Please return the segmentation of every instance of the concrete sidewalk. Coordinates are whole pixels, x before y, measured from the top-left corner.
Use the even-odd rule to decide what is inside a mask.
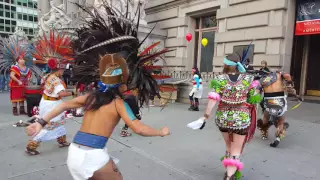
[[[219,159],[224,153],[225,149],[222,137],[213,122],[209,123],[203,131],[193,131],[186,128],[186,124],[195,120],[204,113],[200,112],[188,112],[188,105],[176,103],[168,106],[161,113],[160,108],[143,109],[143,122],[155,128],[160,128],[165,125],[171,129],[171,135],[167,137],[142,137],[135,134],[131,137],[121,138],[119,134],[122,123],[117,127],[108,145],[110,154],[120,160],[119,167],[125,180],[218,180],[223,178],[224,170]],[[253,141],[246,147],[243,159],[245,166],[243,180],[290,180],[319,179],[316,172],[320,170],[319,164],[320,156],[320,141],[317,133],[320,126],[320,105],[304,103],[298,109],[288,112],[288,121],[291,125],[286,139],[281,143],[278,149],[269,148],[269,141],[261,141],[258,131]],[[8,94],[0,94],[0,112],[2,117],[0,121],[0,137],[1,141],[0,148],[1,155],[0,162],[0,179],[21,180],[72,180],[70,176],[65,163],[68,149],[59,149],[55,141],[43,143],[39,149],[42,154],[34,157],[29,157],[23,152],[28,139],[25,135],[23,128],[16,128],[11,125],[21,118],[27,119],[27,117],[11,117],[11,108],[9,104]],[[69,121],[67,124],[68,138],[70,141],[80,126],[79,123],[75,121]],[[269,134],[274,135],[274,129]],[[205,106],[201,106],[202,112]]]

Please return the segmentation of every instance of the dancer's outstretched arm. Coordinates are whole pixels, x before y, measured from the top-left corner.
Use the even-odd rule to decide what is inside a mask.
[[[209,99],[207,106],[205,110],[204,116],[204,120],[207,120],[210,116],[212,112],[212,110],[215,106],[217,102],[217,100],[215,99]]]
[[[136,133],[142,136],[165,136],[170,134],[169,129],[166,127],[161,128],[163,129],[158,130],[146,125],[140,121],[138,119],[134,114],[131,109],[129,105],[125,103],[122,99],[116,99],[116,104],[117,110],[125,124],[127,124],[129,128],[133,130]]]

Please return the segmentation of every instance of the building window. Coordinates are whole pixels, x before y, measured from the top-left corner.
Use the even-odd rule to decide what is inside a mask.
[[[10,6],[6,5],[5,4],[5,9],[8,10],[10,10]]]
[[[4,26],[0,25],[0,31],[4,31]]]
[[[5,24],[8,25],[10,25],[10,20],[5,20]]]
[[[217,22],[216,17],[213,13],[213,15],[196,18],[195,40],[195,42],[196,43],[195,47],[194,65],[196,66],[200,65],[200,68],[198,67],[201,72],[212,72],[213,70],[213,61],[215,44],[214,43],[215,33],[217,30]],[[201,42],[203,38],[204,38],[208,39],[208,43],[206,47],[203,47]]]
[[[38,17],[36,15],[34,18],[34,22],[38,22]]]
[[[18,19],[22,20],[22,14],[18,13]]]
[[[33,22],[33,16],[31,15],[29,15],[28,18],[29,21]]]
[[[23,28],[23,30],[27,35],[28,33],[28,29],[27,28]]]
[[[10,3],[10,0],[5,0],[6,3]]]
[[[0,25],[4,25],[4,19],[0,19]]]
[[[0,16],[4,17],[2,16],[4,16],[4,11],[0,11]]]
[[[15,6],[11,6],[11,10],[14,11],[16,11],[16,7]]]
[[[3,4],[0,4],[0,9],[3,9]]]
[[[29,29],[29,34],[31,35],[35,34],[34,33],[33,29]]]
[[[15,19],[15,13],[11,13],[11,18]]]
[[[16,26],[12,26],[11,28],[12,32],[16,32],[15,31]]]
[[[11,21],[12,25],[16,25],[18,23],[15,21]]]
[[[23,14],[23,20],[26,20],[27,22],[27,18],[28,19],[26,14]]]
[[[5,12],[5,17],[10,18],[10,12]]]
[[[33,1],[29,1],[28,3],[28,7],[31,8],[35,7],[34,6],[34,2]]]
[[[11,32],[11,28],[6,26],[5,28],[5,32]]]

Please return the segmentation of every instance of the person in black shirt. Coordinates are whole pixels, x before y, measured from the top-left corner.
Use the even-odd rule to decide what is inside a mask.
[[[69,63],[68,65],[67,63],[66,68],[64,71],[63,76],[64,81],[66,84],[68,86],[70,82],[71,74],[72,67]]]
[[[6,76],[5,78],[6,73],[5,75],[5,70],[3,69],[1,69],[0,74],[0,92],[3,92],[5,89],[5,84]]]
[[[138,120],[141,120],[141,115],[140,110],[136,96],[137,96],[137,91],[134,90],[125,94],[124,100],[130,107],[132,111]],[[122,129],[120,133],[121,136],[124,137],[131,136],[131,133],[128,132],[128,127],[125,123],[125,125]]]
[[[251,60],[247,59],[246,58],[244,66],[247,72],[248,71],[253,71],[254,70],[253,66],[250,65],[250,61]]]

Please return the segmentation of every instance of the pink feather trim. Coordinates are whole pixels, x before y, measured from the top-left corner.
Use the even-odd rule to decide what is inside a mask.
[[[243,164],[243,163],[238,160],[234,159],[231,159],[227,158],[229,159],[224,159],[222,162],[222,163],[224,166],[225,167],[231,166],[235,166],[238,168],[236,169],[240,171],[242,170],[244,165]]]
[[[249,89],[255,88],[259,86],[260,84],[261,83],[257,80],[256,80],[252,81],[252,83],[250,85]]]
[[[218,93],[214,92],[211,92],[208,94],[208,98],[211,99],[218,101],[220,100],[220,95]]]

